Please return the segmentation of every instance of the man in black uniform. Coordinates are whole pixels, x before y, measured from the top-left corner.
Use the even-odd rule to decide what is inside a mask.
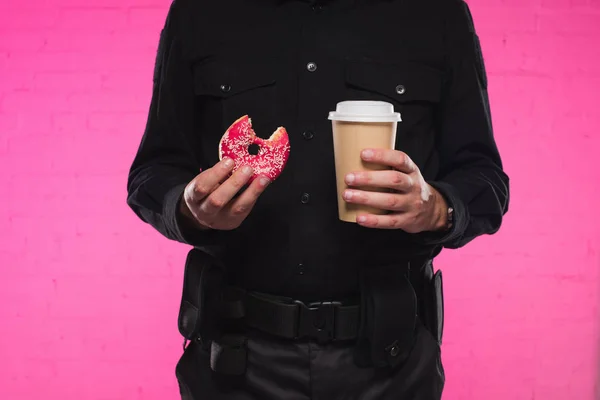
[[[497,232],[508,207],[509,186],[493,136],[483,59],[469,9],[462,0],[222,0],[216,1],[174,0],[160,38],[149,117],[144,136],[128,177],[128,204],[138,216],[168,238],[193,246],[187,260],[179,327],[188,344],[175,370],[183,399],[439,400],[445,380],[440,355],[443,319],[441,273],[434,274],[432,259],[444,248],[460,248],[478,236]],[[351,189],[345,201],[369,204],[390,212],[382,216],[367,215],[355,224],[338,220],[332,136],[328,113],[342,100],[380,100],[392,103],[403,119],[398,125],[396,150],[366,149],[362,158],[393,167],[390,171],[354,174],[346,179]],[[218,142],[230,123],[248,113],[258,134],[264,137],[284,125],[290,134],[291,156],[283,174],[273,182],[259,178],[246,186],[251,171],[238,170],[230,178],[231,162],[218,160]],[[357,190],[356,186],[388,187],[384,195]]]

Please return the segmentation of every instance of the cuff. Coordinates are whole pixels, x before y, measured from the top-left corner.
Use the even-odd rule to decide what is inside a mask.
[[[427,181],[433,187],[443,196],[447,203],[453,210],[453,224],[450,230],[442,232],[424,232],[414,235],[417,242],[427,245],[440,245],[448,247],[452,247],[452,242],[461,238],[466,229],[469,222],[469,218],[468,211],[458,192],[454,186],[448,183],[440,181]]]
[[[207,245],[216,244],[216,240],[219,235],[219,231],[215,230],[202,230],[196,229],[192,226],[184,221],[179,209],[180,202],[187,183],[176,185],[166,193],[164,201],[164,208],[163,212],[167,223],[167,228],[174,239],[180,242],[197,247]]]

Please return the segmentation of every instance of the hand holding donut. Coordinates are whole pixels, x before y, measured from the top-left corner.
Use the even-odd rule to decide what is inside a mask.
[[[213,167],[202,172],[186,186],[180,206],[180,212],[191,221],[200,229],[232,230],[240,226],[252,209],[258,199],[271,181],[264,176],[260,176],[252,181],[247,188],[235,200],[234,197],[250,180],[254,173],[251,167],[245,166],[237,170],[230,176],[234,166],[234,160],[227,158],[222,160]]]
[[[257,137],[252,127],[251,119],[246,115],[234,122],[223,135],[219,144],[219,163],[200,174],[186,186],[179,211],[200,229],[232,230],[240,226],[270,182],[276,179],[282,173],[290,154],[289,138],[286,129],[280,126],[267,140]],[[249,147],[252,143],[259,146],[258,155],[249,154]],[[236,195],[248,183],[247,189],[233,201]]]

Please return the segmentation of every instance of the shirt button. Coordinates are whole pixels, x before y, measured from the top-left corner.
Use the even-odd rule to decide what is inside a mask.
[[[299,265],[298,263],[298,268],[297,268],[299,276],[300,275],[304,275],[305,269],[304,270],[304,266],[301,262]]]
[[[404,85],[400,85],[396,86],[396,90],[395,88],[397,94],[402,95],[406,92],[406,89]]]
[[[312,62],[309,62],[306,67],[309,72],[315,72],[317,70],[317,66],[316,63]]]
[[[301,201],[304,205],[305,204],[309,203],[310,199],[310,195],[307,193],[303,193],[301,197]]]
[[[220,90],[225,93],[229,92],[231,90],[231,86],[227,84],[223,84],[220,86]]]
[[[306,140],[310,140],[314,137],[314,133],[311,131],[305,131],[304,133],[303,131],[303,136]]]

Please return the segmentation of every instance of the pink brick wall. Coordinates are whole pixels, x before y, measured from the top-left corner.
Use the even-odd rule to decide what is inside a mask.
[[[0,0],[0,399],[177,399],[177,390],[173,372],[182,344],[175,327],[185,247],[164,240],[134,217],[124,204],[126,174],[145,122],[156,43],[169,0]],[[497,236],[481,238],[461,251],[445,253],[436,264],[446,272],[447,323],[444,356],[448,380],[445,400],[578,400],[597,399],[600,220],[599,116],[596,112],[600,89],[600,0],[470,0],[486,55],[497,137],[512,183],[512,206],[502,231]]]

